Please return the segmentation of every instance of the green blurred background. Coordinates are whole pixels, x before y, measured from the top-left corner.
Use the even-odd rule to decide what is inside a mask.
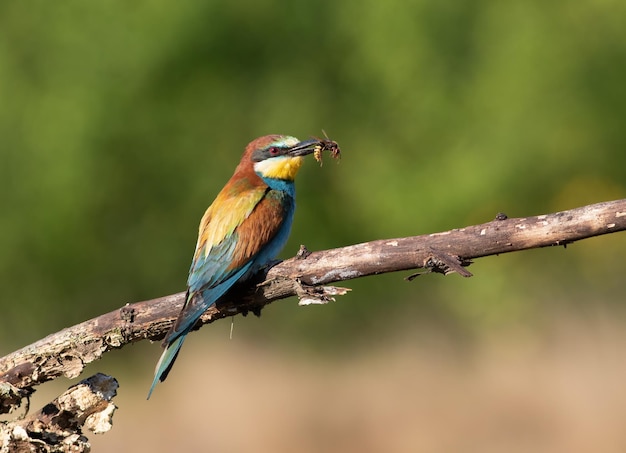
[[[320,169],[311,158],[299,175],[296,221],[283,257],[293,256],[301,243],[314,251],[375,239],[428,233],[488,221],[501,211],[515,217],[546,213],[626,196],[626,3],[619,0],[476,2],[431,1],[158,1],[45,2],[0,2],[0,219],[1,355],[48,334],[132,302],[183,291],[201,214],[233,172],[245,145],[260,134],[279,133],[305,138],[325,132],[342,146],[343,158],[338,166],[328,158]],[[475,278],[427,276],[407,284],[399,273],[349,282],[354,291],[327,307],[298,308],[294,300],[272,304],[260,320],[236,318],[235,341],[262,344],[289,363],[290,353],[313,360],[340,360],[380,348],[387,340],[395,345],[445,343],[448,358],[511,340],[512,330],[548,337],[563,314],[576,318],[571,337],[594,329],[579,328],[601,313],[622,328],[626,244],[621,233],[560,248],[539,250],[480,260],[470,268]],[[125,404],[141,406],[160,347],[146,344],[124,349],[94,365],[94,370],[116,374],[136,390]],[[228,348],[228,321],[193,334],[180,361],[208,360],[206,350]],[[177,370],[157,394],[185,382]],[[208,368],[205,378],[219,387]],[[157,399],[150,410],[164,410]],[[418,365],[431,367],[428,357]],[[336,451],[350,451],[350,443]]]

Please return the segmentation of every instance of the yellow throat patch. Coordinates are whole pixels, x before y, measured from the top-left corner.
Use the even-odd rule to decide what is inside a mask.
[[[254,164],[254,170],[264,178],[268,178],[294,181],[297,174],[303,162],[303,156],[294,157],[282,156],[280,157],[272,158],[261,161]]]

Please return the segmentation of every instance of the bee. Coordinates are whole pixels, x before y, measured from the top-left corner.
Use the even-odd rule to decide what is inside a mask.
[[[313,154],[316,161],[320,163],[320,167],[323,164],[322,159],[322,155],[323,151],[329,151],[332,158],[334,159],[338,159],[341,157],[341,153],[339,145],[336,142],[329,139],[324,131],[325,139],[323,139],[316,137],[314,138],[320,142],[315,148]]]

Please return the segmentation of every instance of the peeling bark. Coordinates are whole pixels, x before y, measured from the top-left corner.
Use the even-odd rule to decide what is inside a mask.
[[[111,401],[117,392],[118,384],[114,378],[99,373],[73,386],[39,411],[21,419],[11,422],[0,422],[0,453],[17,452],[90,452],[90,445],[87,438],[83,435],[83,429],[99,434],[109,431],[112,426],[112,417],[116,407]]]

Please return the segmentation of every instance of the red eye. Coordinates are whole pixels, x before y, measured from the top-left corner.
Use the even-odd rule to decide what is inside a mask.
[[[270,154],[270,155],[274,156],[278,155],[280,151],[279,148],[275,147],[270,147],[268,150]]]

